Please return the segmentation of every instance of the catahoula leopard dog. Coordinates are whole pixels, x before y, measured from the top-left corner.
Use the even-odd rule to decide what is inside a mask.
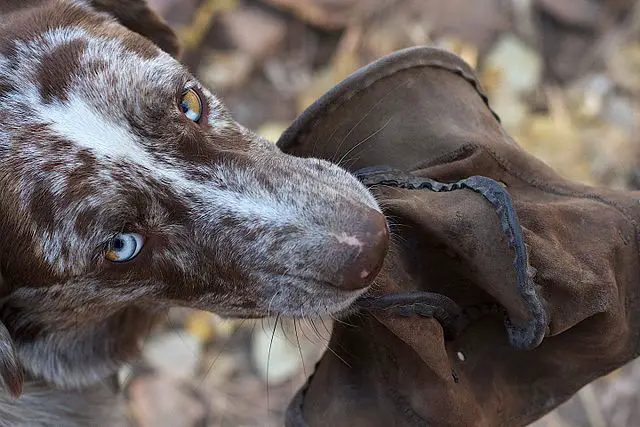
[[[227,316],[248,317],[339,314],[368,289],[382,266],[388,244],[388,226],[375,200],[363,184],[346,171],[326,161],[289,156],[234,121],[220,100],[199,82],[178,62],[179,48],[172,30],[141,0],[5,0],[0,3],[0,407],[0,426],[91,425],[121,425],[117,394],[108,384],[120,366],[138,355],[142,341],[155,321],[171,306],[194,307]]]

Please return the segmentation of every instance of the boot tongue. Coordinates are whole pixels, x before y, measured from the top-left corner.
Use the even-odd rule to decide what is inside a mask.
[[[304,157],[319,157],[334,161],[351,171],[372,165],[384,164],[403,170],[414,170],[434,163],[441,157],[465,145],[481,140],[504,140],[505,136],[496,115],[491,111],[470,67],[453,54],[433,48],[418,47],[404,50],[381,59],[361,69],[331,90],[306,110],[281,137],[278,144],[285,152]]]

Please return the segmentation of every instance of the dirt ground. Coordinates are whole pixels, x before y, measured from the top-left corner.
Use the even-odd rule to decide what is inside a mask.
[[[354,70],[379,57],[408,46],[426,44],[444,47],[457,53],[477,69],[492,104],[515,139],[562,174],[584,182],[622,188],[640,188],[639,94],[640,90],[640,2],[628,0],[151,0],[152,4],[177,31],[185,47],[184,62],[207,85],[219,94],[237,120],[273,141],[304,108]],[[146,346],[143,360],[123,372],[132,419],[140,426],[181,426],[234,427],[281,426],[284,407],[307,375],[327,342],[331,325],[327,320],[304,324],[223,321],[208,313],[175,310]],[[640,362],[633,363],[588,386],[568,402],[538,422],[535,427],[640,427]]]

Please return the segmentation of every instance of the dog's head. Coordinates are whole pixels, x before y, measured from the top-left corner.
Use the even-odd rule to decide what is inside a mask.
[[[27,2],[10,1],[0,6],[0,243],[0,271],[5,282],[0,285],[0,314],[6,330],[0,353],[7,365],[0,372],[14,394],[19,393],[19,375],[11,375],[17,358],[30,373],[61,385],[75,385],[100,378],[137,352],[139,343],[157,314],[169,306],[188,306],[232,316],[258,317],[273,314],[296,316],[339,312],[365,291],[380,268],[387,248],[387,225],[373,197],[350,174],[325,161],[290,157],[234,121],[219,100],[192,77],[176,60],[177,44],[169,28],[139,0],[120,1],[94,0],[34,0]]]

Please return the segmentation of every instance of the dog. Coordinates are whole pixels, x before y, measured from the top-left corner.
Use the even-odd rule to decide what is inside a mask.
[[[110,380],[122,364],[136,358],[151,327],[172,306],[190,307],[233,317],[296,316],[339,314],[370,287],[384,261],[389,238],[386,220],[373,196],[354,176],[328,161],[290,156],[233,120],[223,103],[200,83],[179,63],[179,46],[171,29],[141,0],[4,0],[0,5],[0,303],[0,425],[21,426],[121,424],[117,394]]]

